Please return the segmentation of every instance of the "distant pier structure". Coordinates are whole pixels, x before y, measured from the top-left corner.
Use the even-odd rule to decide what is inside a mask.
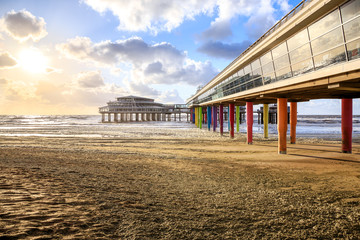
[[[135,96],[116,97],[116,101],[108,101],[107,106],[99,107],[99,112],[102,116],[101,122],[106,123],[111,123],[109,122],[117,123],[124,122],[167,121],[185,121],[185,114],[186,116],[186,121],[189,122],[191,117],[190,113],[190,109],[184,104],[166,104],[156,103],[153,99]]]

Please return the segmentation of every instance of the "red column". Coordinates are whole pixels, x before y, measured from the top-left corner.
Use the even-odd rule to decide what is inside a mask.
[[[296,133],[297,115],[297,102],[290,102],[290,142],[291,144],[295,144],[296,142]]]
[[[253,103],[251,102],[246,102],[246,109],[247,133],[247,142],[248,144],[252,144],[253,140],[252,141],[253,123]]]
[[[219,120],[220,134],[223,135],[223,105],[219,105]]]
[[[341,121],[342,137],[342,152],[345,153],[351,153],[352,151],[352,119],[353,115],[352,110],[352,99],[342,99],[342,117]]]
[[[286,143],[287,123],[287,99],[285,98],[278,98],[277,101],[277,108],[278,122],[277,126],[278,130],[278,153],[281,154],[286,154]]]
[[[232,102],[230,105],[229,103],[229,113],[230,127],[229,131],[230,135],[230,138],[234,138],[234,110],[235,106]]]

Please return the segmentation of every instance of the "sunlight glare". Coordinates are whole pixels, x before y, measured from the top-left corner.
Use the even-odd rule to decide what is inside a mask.
[[[33,48],[22,50],[19,56],[19,61],[22,68],[27,71],[33,73],[46,73],[46,71],[48,60],[42,53],[42,52],[37,49]]]

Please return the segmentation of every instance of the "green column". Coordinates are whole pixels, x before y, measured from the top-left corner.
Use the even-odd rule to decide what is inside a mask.
[[[240,111],[240,107],[238,106],[236,106],[236,131],[239,132],[239,125]]]
[[[268,104],[263,104],[263,114],[264,130],[264,138],[268,138],[268,125],[269,119],[268,121],[269,112],[269,108]]]
[[[202,129],[202,122],[203,118],[202,107],[199,107],[199,128]]]

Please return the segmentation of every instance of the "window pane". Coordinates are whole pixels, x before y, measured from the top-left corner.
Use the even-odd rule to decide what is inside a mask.
[[[305,29],[298,33],[294,36],[287,40],[288,47],[289,51],[290,51],[308,42],[309,42],[308,34],[307,29]]]
[[[255,69],[253,72],[253,78],[256,78],[262,75],[262,73],[261,68],[257,68],[259,69]]]
[[[269,52],[267,53],[260,58],[261,64],[263,66],[271,61],[272,61],[272,59],[271,52]]]
[[[274,59],[275,70],[278,70],[284,68],[282,67],[286,67],[290,65],[289,60],[289,58],[287,54],[281,57],[276,59],[275,61]]]
[[[301,74],[307,73],[308,72],[313,71],[313,62],[311,58],[304,61],[292,65],[292,69],[294,77],[295,76]]]
[[[315,66],[316,70],[324,67],[330,65],[338,63],[346,60],[344,46],[341,46],[324,53],[314,57]]]
[[[341,13],[343,22],[345,22],[354,17],[360,14],[360,1],[356,0],[352,1],[351,1],[345,4],[341,7]]]
[[[311,44],[312,50],[314,55],[321,52],[336,46],[343,42],[342,32],[340,27],[318,38],[311,42]]]
[[[250,65],[247,65],[244,69],[245,76],[246,75],[251,73],[251,69]]]
[[[256,69],[260,67],[260,63],[259,59],[256,60],[251,63],[251,65],[252,69]]]
[[[340,22],[338,10],[336,10],[321,19],[308,27],[309,31],[310,37],[311,40],[325,33],[339,25],[340,25]]]
[[[310,43],[305,45],[289,53],[290,57],[291,64],[296,63],[304,59],[311,57]]]
[[[246,89],[248,90],[254,88],[254,84],[253,81],[249,81],[251,82],[247,82],[246,85]]]
[[[286,42],[285,42],[281,44],[274,49],[273,48],[272,53],[273,59],[275,59],[287,53],[287,51]]]
[[[267,73],[272,72],[274,71],[273,62],[271,62],[267,64],[262,66],[262,69],[264,74]]]
[[[278,71],[276,71],[276,77],[278,81],[281,80],[291,77],[292,77],[292,76],[291,72],[290,67],[287,67]]]
[[[347,44],[348,58],[350,60],[356,59],[360,57],[360,40],[356,40],[356,41],[351,42]]]
[[[345,37],[346,41],[349,41],[360,36],[360,17],[359,17],[345,24],[344,25],[344,29]]]
[[[242,69],[238,71],[238,76],[240,77],[244,76],[244,70]]]
[[[276,81],[275,74],[276,73],[268,73],[270,74],[265,74],[264,77],[264,82],[265,86],[267,84],[269,84]]]
[[[260,77],[258,78],[254,80],[253,79],[254,85],[254,87],[258,87],[263,85],[262,78]]]

